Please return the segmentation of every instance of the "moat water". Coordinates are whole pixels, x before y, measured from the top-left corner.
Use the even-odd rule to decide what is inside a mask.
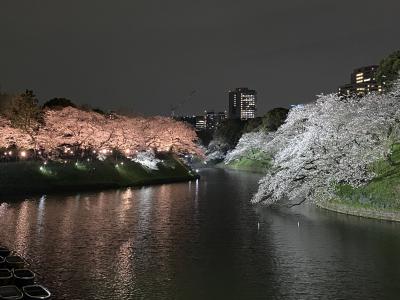
[[[26,258],[34,271],[39,274],[40,281],[54,293],[56,299],[297,299],[397,299],[400,295],[400,224],[341,215],[309,206],[277,210],[251,205],[249,201],[256,190],[259,175],[215,169],[201,170],[201,180],[195,182],[170,184],[140,188],[95,192],[0,199],[0,244],[8,246]]]

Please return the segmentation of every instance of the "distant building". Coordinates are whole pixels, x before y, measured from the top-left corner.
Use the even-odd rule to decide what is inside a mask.
[[[203,114],[203,116],[196,116],[195,119],[196,117],[195,129],[198,131],[205,130],[206,128],[206,118]]]
[[[213,111],[207,111],[205,112],[206,128],[208,130],[214,130],[219,127],[219,126],[226,118],[226,112],[220,112],[216,113]]]
[[[255,90],[251,90],[247,88],[237,88],[233,91],[229,91],[229,119],[239,119],[244,120],[251,119],[255,118],[256,114],[256,99],[257,93]]]
[[[194,115],[190,116],[187,116],[177,117],[174,119],[185,122],[194,127],[196,127],[196,116]]]
[[[358,68],[353,71],[351,75],[351,82],[340,87],[339,88],[339,95],[344,96],[348,96],[355,95],[362,96],[368,94],[372,92],[383,92],[383,87],[377,82],[376,78],[376,74],[378,67],[377,65],[372,65]]]
[[[187,116],[175,117],[174,119],[176,120],[185,122],[190,125],[194,127],[197,131],[208,130],[214,130],[220,126],[223,121],[227,118],[226,112],[220,112],[216,113],[213,111],[205,111],[205,114],[196,116],[195,115]]]
[[[227,119],[227,112],[225,111],[223,112],[218,112],[216,115],[216,126],[219,127],[223,122],[223,121]]]

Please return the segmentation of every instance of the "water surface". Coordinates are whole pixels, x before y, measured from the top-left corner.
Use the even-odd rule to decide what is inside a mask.
[[[275,210],[252,206],[248,201],[256,190],[259,175],[221,170],[203,170],[201,181],[130,189],[12,199],[0,199],[0,244],[5,244],[26,257],[41,279],[59,299],[294,299],[397,299],[400,293],[400,224],[346,216],[306,206],[290,210]]]

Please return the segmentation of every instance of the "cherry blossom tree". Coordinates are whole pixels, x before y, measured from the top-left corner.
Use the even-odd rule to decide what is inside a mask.
[[[273,138],[262,146],[264,150],[273,156],[273,165],[270,171],[260,182],[259,190],[251,200],[255,203],[272,204],[278,202],[288,203],[290,206],[299,204],[307,200],[312,201],[318,201],[328,198],[334,194],[336,184],[345,183],[356,187],[365,184],[375,176],[369,167],[373,162],[387,157],[390,151],[390,145],[399,140],[400,108],[400,84],[398,83],[392,92],[386,95],[370,94],[362,98],[350,98],[344,99],[335,94],[319,96],[316,102],[296,107],[291,110],[285,123],[278,129]]]
[[[114,114],[112,117],[95,112],[82,110],[72,107],[66,107],[58,110],[45,109],[43,115],[43,125],[35,133],[34,144],[29,134],[19,128],[12,127],[11,121],[5,118],[0,118],[0,148],[6,148],[13,146],[27,150],[37,148],[42,149],[50,157],[56,158],[64,153],[84,155],[88,153],[101,153],[105,155],[110,153],[114,150],[128,157],[133,157],[137,153],[150,150],[157,152],[170,151],[176,153],[202,155],[202,150],[197,144],[197,137],[193,129],[185,124],[166,117],[155,117],[151,118],[137,117],[128,117]]]
[[[19,147],[27,149],[30,149],[34,147],[34,144],[32,140],[29,135],[24,132],[20,129],[11,126],[11,122],[3,117],[0,117],[0,148],[6,149],[12,147]]]
[[[151,150],[147,150],[149,151],[143,151],[138,153],[138,154],[131,160],[140,164],[148,169],[153,170],[158,170],[158,168],[157,164],[161,162],[161,160],[157,159],[155,156],[154,152]]]
[[[266,151],[266,145],[274,138],[274,133],[270,132],[265,132],[264,130],[260,130],[260,131],[245,133],[240,139],[237,145],[233,150],[228,152],[223,163],[228,164],[243,157],[254,158],[255,155]]]

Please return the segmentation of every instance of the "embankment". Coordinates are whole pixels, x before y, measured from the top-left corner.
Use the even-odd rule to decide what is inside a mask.
[[[158,170],[150,170],[137,163],[127,160],[121,160],[117,161],[109,159],[104,161],[89,161],[69,160],[65,162],[49,162],[46,164],[36,161],[4,162],[0,163],[0,195],[8,194],[37,193],[61,191],[115,188],[175,182],[192,180],[198,178],[198,175],[193,172],[176,158],[170,155],[166,155],[163,159],[163,163],[158,165]]]

